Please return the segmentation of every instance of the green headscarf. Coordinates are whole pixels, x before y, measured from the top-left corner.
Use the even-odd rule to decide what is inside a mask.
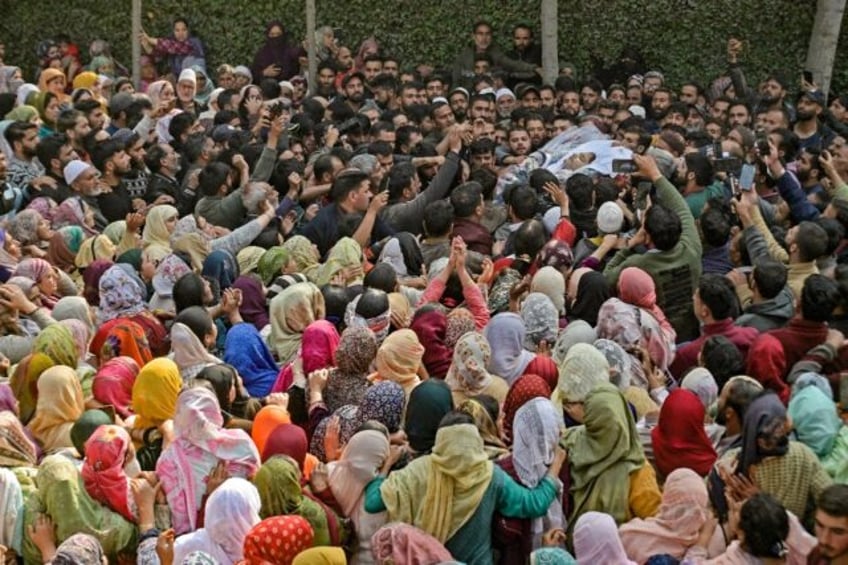
[[[282,275],[281,271],[284,266],[288,264],[292,256],[291,252],[287,249],[281,246],[275,246],[270,248],[260,257],[257,269],[264,285],[268,286],[273,282],[276,277]]]
[[[78,453],[85,454],[85,443],[101,425],[109,425],[114,423],[114,420],[104,411],[97,409],[91,409],[83,412],[79,419],[75,422],[71,429],[70,434],[71,440]]]
[[[100,542],[110,562],[117,562],[118,554],[134,548],[137,543],[137,526],[90,497],[84,487],[79,473],[71,460],[61,455],[47,456],[40,464],[36,478],[37,492],[25,502],[25,529],[34,524],[39,513],[45,513],[52,517],[55,525],[56,542],[57,546],[73,535],[79,533],[90,534]],[[41,555],[29,536],[24,536],[23,550],[25,561],[29,563],[42,563]]]
[[[582,514],[591,511],[608,512],[619,525],[629,519],[629,498],[630,474],[645,464],[644,454],[639,439],[633,416],[622,393],[613,384],[603,383],[595,387],[587,396],[584,403],[584,425],[567,430],[561,443],[567,451],[572,480],[571,488],[574,504],[568,522],[572,526]]]
[[[103,232],[110,240],[116,246],[120,243],[124,236],[126,231],[126,221],[120,219],[119,221],[113,222],[107,225]]]
[[[273,456],[264,463],[256,474],[253,481],[259,492],[261,501],[260,515],[262,519],[274,516],[289,515],[299,515],[308,521],[314,530],[314,546],[330,545],[331,541],[326,513],[320,505],[303,494],[300,482],[300,473],[296,464],[290,458],[283,456]]]
[[[131,265],[138,272],[140,272],[142,264],[142,250],[138,248],[134,248],[123,253],[117,257],[117,263],[123,263]]]
[[[788,414],[792,421],[799,441],[807,445],[820,458],[827,456],[831,451],[837,436],[842,426],[842,422],[837,413],[834,402],[823,392],[815,386],[807,386],[793,395],[789,403]]]
[[[282,247],[289,252],[296,265],[297,272],[306,276],[309,280],[313,280],[317,273],[319,266],[319,260],[318,253],[310,240],[303,236],[296,235],[283,243]]]
[[[82,228],[75,225],[62,227],[58,230],[62,235],[64,241],[70,252],[75,255],[78,253],[85,238],[85,234]]]
[[[26,122],[31,122],[39,115],[38,111],[35,107],[28,105],[22,105],[15,108],[7,114],[6,113],[5,120],[10,120]]]
[[[48,326],[40,332],[33,343],[32,353],[42,353],[46,355],[57,365],[64,365],[76,370],[79,359],[79,353],[71,331],[63,324],[55,323]]]
[[[320,287],[328,284],[338,273],[347,268],[354,267],[362,264],[362,250],[360,245],[354,240],[348,237],[344,237],[337,242],[332,248],[328,254],[326,262],[319,268],[315,277],[315,283]],[[361,276],[355,279],[350,279],[345,281],[346,285],[362,284]]]

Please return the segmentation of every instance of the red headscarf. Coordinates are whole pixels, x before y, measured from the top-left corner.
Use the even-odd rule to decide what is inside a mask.
[[[503,406],[504,416],[504,432],[507,438],[511,441],[512,435],[512,427],[515,416],[518,410],[525,404],[534,398],[540,397],[549,399],[552,393],[552,388],[546,380],[540,376],[535,374],[525,374],[517,379],[513,384],[508,392]]]
[[[532,361],[525,367],[524,374],[532,374],[542,377],[547,383],[552,391],[557,387],[559,375],[558,368],[555,362],[549,357],[542,355],[536,355]]]
[[[446,345],[447,317],[441,310],[432,310],[415,316],[410,327],[416,334],[420,342],[426,349],[422,360],[430,378],[444,379],[451,365],[453,354],[451,349]]]
[[[651,432],[653,449],[658,470],[662,476],[668,476],[675,470],[681,468],[689,468],[703,477],[708,474],[717,458],[717,454],[704,429],[705,408],[696,394],[684,389],[676,389],[670,393],[661,408],[658,425]]]
[[[109,360],[98,369],[93,381],[92,390],[95,400],[101,403],[114,406],[117,412],[123,419],[132,415],[131,405],[132,401],[132,390],[135,379],[139,372],[140,368],[136,361],[130,356],[121,356]]]
[[[773,390],[777,393],[784,405],[788,405],[791,390],[783,380],[781,376],[787,373],[787,363],[784,348],[780,341],[772,335],[765,334],[759,337],[756,342],[756,354],[748,355],[747,374],[762,384],[764,388]]]
[[[135,522],[136,518],[130,504],[132,497],[129,480],[123,469],[127,452],[131,443],[130,435],[121,427],[114,425],[103,425],[98,428],[85,444],[85,459],[82,466],[81,473],[86,491],[94,499],[120,514],[131,522]]]
[[[297,425],[284,423],[277,426],[269,435],[264,445],[264,448],[261,454],[263,463],[272,456],[277,455],[286,455],[292,457],[298,464],[301,473],[303,473],[305,461],[308,449],[308,441],[305,431]]]
[[[319,320],[309,324],[304,331],[301,349],[304,374],[308,375],[314,371],[335,366],[335,350],[339,347],[340,337],[336,328],[331,322],[324,320]]]
[[[628,267],[621,271],[618,283],[619,298],[625,302],[650,311],[664,329],[672,328],[664,313],[656,304],[656,289],[654,281],[648,273],[636,267]]]
[[[145,331],[139,324],[126,318],[117,318],[107,322],[100,327],[91,343],[89,350],[101,361],[121,356],[131,357],[140,368],[153,359],[153,355]]]
[[[276,565],[290,565],[296,556],[313,545],[314,535],[312,527],[307,520],[298,515],[287,515],[267,518],[252,528],[245,538],[244,545],[244,564],[249,565],[261,565],[265,563],[272,563]]]
[[[335,352],[340,342],[340,337],[336,328],[331,322],[324,320],[318,320],[309,324],[304,331],[301,344],[301,354],[303,374],[308,375],[314,371],[335,366]],[[294,381],[293,360],[281,370],[271,392],[285,392]]]

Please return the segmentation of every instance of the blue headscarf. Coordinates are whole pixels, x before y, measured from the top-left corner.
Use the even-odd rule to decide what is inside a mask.
[[[239,323],[232,327],[227,333],[224,349],[224,361],[236,368],[243,380],[245,386],[252,397],[263,397],[268,395],[277,379],[279,368],[274,361],[270,351],[257,330],[251,323]]]
[[[232,286],[234,282],[239,275],[239,267],[236,259],[230,252],[223,250],[217,250],[210,253],[203,263],[202,272],[202,276],[215,280],[219,286],[219,290],[222,291]]]

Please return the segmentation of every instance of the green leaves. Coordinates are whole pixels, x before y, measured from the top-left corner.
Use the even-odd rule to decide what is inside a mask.
[[[771,71],[779,69],[792,76],[802,68],[815,10],[815,2],[776,0],[767,3],[730,0],[561,0],[559,8],[560,61],[576,62],[582,77],[591,72],[592,57],[608,65],[614,62],[625,45],[637,46],[650,68],[662,70],[673,87],[691,78],[706,84],[725,70],[724,46],[731,35],[745,40],[743,63],[752,85]],[[472,22],[486,18],[493,26],[496,42],[509,49],[513,24],[526,21],[539,33],[539,0],[518,1],[476,0],[472,10],[445,0],[347,0],[343,1],[317,0],[317,24],[342,29],[343,43],[356,52],[361,41],[373,34],[387,53],[400,57],[403,67],[424,61],[448,67],[457,53],[470,41]],[[305,34],[305,3],[301,0],[255,0],[240,4],[225,0],[193,0],[179,3],[172,0],[143,0],[143,27],[153,36],[169,35],[174,17],[185,16],[206,47],[210,70],[221,63],[250,64],[262,41],[266,22],[279,19],[299,41]],[[32,79],[36,44],[44,38],[67,32],[79,46],[86,64],[88,45],[95,38],[109,39],[118,60],[130,67],[130,1],[94,2],[87,0],[44,0],[40,2],[7,2],[0,28],[0,37],[6,44],[6,61],[23,67],[26,79]],[[834,72],[834,89],[848,87],[848,69],[838,65]],[[848,56],[848,44],[841,42],[837,62]]]

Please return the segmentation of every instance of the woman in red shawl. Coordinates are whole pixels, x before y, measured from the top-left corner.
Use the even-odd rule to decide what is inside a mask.
[[[130,436],[122,427],[114,425],[105,425],[99,427],[85,443],[85,457],[81,471],[85,489],[91,497],[133,523],[137,521],[137,511],[130,487],[130,480],[125,469],[135,467],[134,475],[140,470],[134,465],[135,453]]]
[[[695,394],[685,389],[676,389],[669,394],[661,408],[658,425],[651,432],[653,450],[658,473],[663,479],[679,468],[689,468],[704,478],[712,468],[717,458],[717,454],[704,429],[705,410],[703,404]]]
[[[453,353],[446,343],[447,323],[447,317],[437,306],[429,309],[426,306],[418,310],[410,326],[417,336],[420,342],[426,348],[422,361],[430,378],[444,379],[452,363]]]

